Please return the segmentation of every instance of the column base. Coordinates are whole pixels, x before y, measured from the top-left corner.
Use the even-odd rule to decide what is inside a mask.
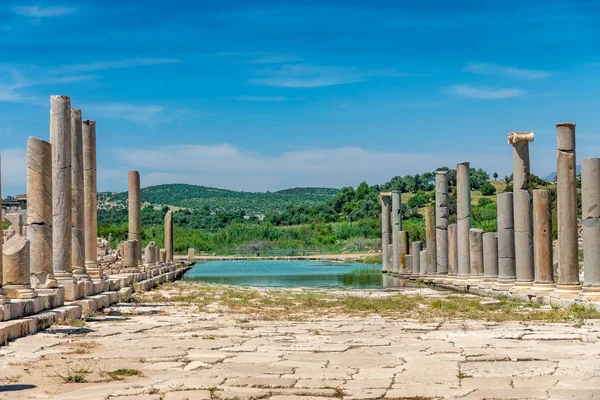
[[[515,282],[515,280],[497,280],[497,282],[493,285],[493,289],[494,291],[507,292],[514,286]]]
[[[73,273],[73,277],[78,281],[91,281],[91,277],[86,273],[85,272],[83,273]]]
[[[456,275],[446,275],[443,281],[444,286],[445,285],[453,285],[453,284],[456,279]]]
[[[25,285],[3,285],[3,289],[7,297],[11,299],[33,299],[37,297],[37,292],[29,286]]]
[[[509,291],[512,294],[526,294],[532,288],[533,282],[522,282],[516,281]]]
[[[0,289],[0,305],[2,305],[10,303],[10,299],[4,295],[4,292],[1,286]],[[2,317],[2,315],[0,312],[0,317]],[[0,320],[1,322],[1,318]]]
[[[461,289],[466,290],[468,285],[468,277],[456,277],[452,284],[455,287]]]
[[[483,279],[483,276],[476,276],[472,277],[469,277],[467,280],[467,286],[478,287],[481,283]]]
[[[41,273],[35,273],[31,274],[31,283],[32,287],[39,289],[53,289],[58,287],[58,283],[53,274],[43,272]]]
[[[84,296],[85,287],[83,282],[63,281],[59,280],[59,286],[64,288],[64,297],[66,301],[74,301]]]
[[[497,280],[495,277],[493,278],[484,277],[480,283],[479,286],[479,288],[483,289],[492,290],[494,286],[497,282]]]
[[[104,278],[103,277],[102,269],[101,269],[96,261],[86,261],[85,264],[86,272],[89,277],[93,280],[100,279]]]
[[[438,285],[443,284],[447,277],[447,275],[445,274],[439,274],[435,276],[433,280],[433,283]]]
[[[551,293],[549,297],[556,299],[573,299],[581,293],[582,287],[580,284],[570,285],[565,285],[557,284],[556,290]]]
[[[552,283],[536,283],[534,282],[530,289],[527,293],[529,296],[542,297],[548,296],[553,292],[556,290],[556,284]]]
[[[583,301],[600,302],[600,287],[596,286],[584,286],[581,293],[577,296],[577,300]]]

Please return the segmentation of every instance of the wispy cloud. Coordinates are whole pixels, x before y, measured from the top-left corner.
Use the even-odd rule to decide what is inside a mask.
[[[165,112],[165,108],[157,105],[138,105],[119,103],[110,103],[108,104],[92,104],[84,106],[87,114],[94,115],[94,118],[99,117],[118,119],[130,121],[139,124],[149,126],[154,126],[159,124],[161,115]]]
[[[483,75],[498,75],[512,78],[527,79],[541,79],[549,77],[553,75],[553,73],[549,71],[519,68],[508,66],[503,66],[495,64],[483,63],[469,63],[465,68],[466,72]]]
[[[303,60],[299,57],[288,55],[264,55],[264,56],[252,59],[247,62],[250,64],[271,64],[288,63],[299,62]]]
[[[371,150],[359,147],[314,148],[269,155],[236,147],[227,143],[206,145],[175,145],[164,147],[137,149],[116,149],[117,158],[123,162],[123,171],[130,167],[142,171],[142,181],[144,186],[180,182],[240,190],[258,191],[275,190],[297,186],[341,187],[350,185],[355,186],[363,180],[373,184],[388,181],[395,174],[411,174],[420,173],[445,165],[450,166],[463,159],[469,159],[473,165],[489,170],[503,171],[502,165],[510,165],[510,153],[489,153],[481,152],[476,155],[452,153],[408,153]],[[436,165],[431,164],[432,159],[436,159]]]
[[[178,59],[168,58],[131,58],[129,59],[117,60],[97,61],[86,63],[62,66],[57,68],[57,72],[61,73],[72,72],[90,72],[103,70],[128,68],[164,64],[172,64],[182,62]]]
[[[76,13],[80,9],[73,7],[66,7],[54,6],[44,7],[37,5],[32,6],[17,6],[11,7],[11,11],[15,14],[32,18],[43,18],[63,16],[72,14]]]
[[[241,95],[243,96],[239,96],[232,98],[232,99],[240,101],[257,102],[282,102],[286,100],[287,100],[287,98],[282,96],[251,96]]]
[[[513,88],[496,88],[476,87],[469,85],[456,85],[444,90],[444,92],[457,95],[461,97],[477,99],[501,99],[519,97],[526,95],[528,93],[524,90]]]
[[[328,66],[321,66],[309,64],[285,64],[280,67],[260,70],[255,72],[266,77],[249,80],[251,84],[277,87],[292,88],[314,88],[355,83],[365,81],[366,77],[353,68],[349,68]]]

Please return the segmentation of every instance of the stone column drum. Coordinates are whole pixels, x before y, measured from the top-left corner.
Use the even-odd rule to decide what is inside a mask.
[[[419,277],[420,273],[420,253],[422,249],[422,242],[416,241],[418,242],[413,242],[411,243],[412,265],[412,273],[410,277],[412,279],[416,279]]]
[[[166,250],[164,249],[160,249],[159,255],[160,257],[160,262],[164,264],[166,263]]]
[[[156,264],[161,262],[160,255],[160,249],[159,247],[155,245],[154,249],[155,253],[154,259]]]
[[[457,278],[455,285],[464,287],[469,276],[470,264],[469,230],[471,227],[471,207],[470,184],[469,170],[470,166],[470,162],[462,162],[457,165],[456,173],[457,185],[457,253]]]
[[[436,192],[435,196],[436,206],[435,212],[436,218],[436,269],[437,277],[435,283],[443,283],[447,276],[448,272],[449,257],[448,246],[448,227],[449,219],[448,196],[448,186],[447,171],[436,171]]]
[[[400,276],[406,278],[410,276],[412,272],[412,270],[408,268],[406,260],[406,256],[410,253],[410,245],[408,232],[404,231],[399,231],[399,248],[400,270]]]
[[[534,219],[535,222],[534,229],[535,280],[528,295],[537,296],[548,296],[556,287],[554,280],[553,261],[552,228],[551,193],[547,190],[533,190],[533,197]]]
[[[530,169],[529,143],[534,141],[534,132],[513,132],[508,134],[508,144],[512,145],[513,149],[513,194],[515,249],[516,281],[510,292],[516,293],[526,292],[531,286],[534,280],[534,263],[533,230],[532,212],[529,191]]]
[[[498,235],[494,232],[483,233],[483,269],[484,273],[482,282],[480,286],[487,289],[491,289],[497,280],[498,274]]]
[[[470,263],[470,271],[468,284],[474,286],[478,286],[482,281],[484,274],[483,238],[483,229],[471,228],[469,231]]]
[[[124,242],[123,251],[123,266],[126,270],[133,271],[138,271],[137,248],[138,245],[136,240],[128,240]]]
[[[195,249],[193,248],[189,248],[188,251],[188,261],[195,261]]]
[[[388,255],[388,244],[390,244],[390,223],[391,199],[390,195],[385,193],[381,193],[382,217],[382,272],[387,273],[389,269],[391,272],[391,267],[388,263],[389,256]]]
[[[578,294],[581,288],[579,277],[578,248],[577,187],[576,170],[575,135],[575,123],[558,123],[557,128],[557,205],[558,227],[558,277],[557,288],[553,295],[563,298],[573,298]]]
[[[436,239],[435,218],[436,220],[435,211],[435,207],[431,205],[426,207],[425,213],[426,233],[427,263],[427,277],[426,281],[432,282],[437,272],[437,268],[436,266],[437,262],[436,251]]]
[[[27,145],[27,235],[30,242],[30,265],[31,283],[34,288],[56,288],[58,285],[53,273],[53,238],[52,225],[53,221],[52,210],[52,151],[50,143],[34,137],[29,137]]]
[[[7,296],[14,299],[32,299],[38,296],[36,291],[31,288],[29,242],[25,237],[20,235],[16,235],[5,243],[2,250],[3,266],[3,288]]]
[[[52,179],[53,223],[53,269],[55,277],[61,286],[74,283],[71,267],[72,240],[71,223],[71,142],[71,111],[70,98],[66,96],[51,96],[50,125],[50,141],[52,145]]]
[[[494,286],[494,290],[503,291],[507,291],[513,286],[516,279],[515,254],[515,248],[514,224],[513,214],[514,210],[513,205],[513,193],[502,193],[497,195],[497,218],[498,240],[498,277],[497,282]]]
[[[169,263],[173,261],[173,231],[172,212],[170,209],[166,214],[165,218],[164,227],[164,242],[166,254],[166,262]]]
[[[72,204],[71,213],[72,251],[71,260],[73,277],[79,280],[89,281],[91,279],[86,272],[85,261],[85,233],[84,188],[83,141],[81,109],[72,108],[71,111],[71,200]]]
[[[427,275],[427,265],[428,261],[427,250],[421,250],[419,253],[419,277],[422,279],[426,277]]]
[[[138,260],[138,264],[142,262],[141,255],[141,245],[142,241],[141,232],[141,213],[140,190],[140,176],[138,171],[133,170],[128,172],[128,236],[129,240],[136,240],[138,244],[136,259]]]
[[[151,266],[155,264],[155,260],[153,260],[155,256],[155,247],[154,242],[151,242],[145,247],[144,252],[144,263],[149,266]]]
[[[583,158],[581,162],[582,211],[583,229],[584,282],[583,287],[582,298],[594,301],[600,301],[600,158]]]
[[[457,224],[449,224],[447,232],[448,240],[448,272],[447,277],[444,281],[444,284],[453,284],[457,276],[458,256],[457,228]]]
[[[400,208],[401,197],[400,196],[400,192],[396,191],[392,191],[391,194],[392,209],[391,213],[392,229],[391,238],[393,247],[392,256],[392,274],[399,275],[401,271],[400,268],[400,242],[399,233],[401,229]]]
[[[82,133],[84,176],[84,213],[86,272],[93,280],[99,280],[103,279],[103,273],[97,262],[97,185],[96,142],[96,122],[92,120],[84,120]]]

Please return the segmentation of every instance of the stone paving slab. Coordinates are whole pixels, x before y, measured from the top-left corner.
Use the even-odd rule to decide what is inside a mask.
[[[251,315],[230,315],[220,312],[198,312],[194,306],[120,304],[112,307],[82,327],[56,326],[35,335],[21,338],[0,349],[0,399],[161,399],[165,400],[204,399],[393,399],[404,398],[425,399],[452,398],[463,399],[594,399],[600,397],[600,321],[589,321],[583,325],[562,323],[461,321],[455,320],[421,324],[418,320],[351,316],[315,317],[305,321],[269,321],[253,320]],[[86,371],[84,383],[65,383],[61,377],[82,370]],[[111,378],[108,372],[121,369],[139,370],[140,375]]]

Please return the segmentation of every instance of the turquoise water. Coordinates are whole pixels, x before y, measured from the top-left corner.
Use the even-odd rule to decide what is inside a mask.
[[[184,275],[184,280],[189,281],[254,286],[273,287],[307,286],[330,287],[383,288],[383,277],[381,271],[381,265],[375,264],[341,263],[335,262],[305,261],[260,260],[252,261],[210,261],[197,264]]]

